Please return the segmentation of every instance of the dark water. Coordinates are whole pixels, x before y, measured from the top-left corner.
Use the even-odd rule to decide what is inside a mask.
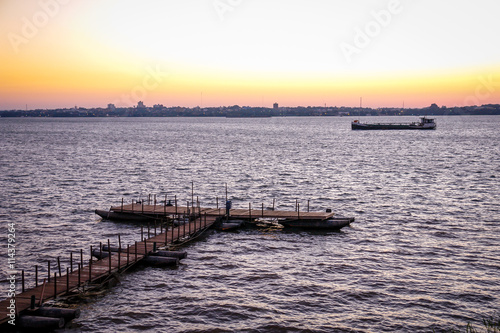
[[[233,332],[427,332],[466,328],[468,321],[479,327],[483,318],[500,312],[500,117],[437,117],[437,131],[350,131],[350,118],[204,119],[200,118],[106,119],[0,119],[1,158],[0,163],[0,233],[7,235],[7,222],[17,223],[17,268],[27,270],[27,280],[33,285],[34,265],[39,264],[42,277],[49,259],[54,264],[59,255],[66,268],[70,252],[83,248],[87,260],[90,246],[121,234],[124,243],[139,239],[139,227],[98,220],[92,210],[118,204],[123,196],[126,202],[148,194],[177,195],[181,202],[191,199],[191,180],[202,206],[215,206],[216,196],[224,197],[226,182],[235,208],[270,205],[275,197],[279,209],[293,210],[297,198],[304,209],[310,199],[311,210],[330,208],[341,215],[356,217],[356,223],[340,232],[276,231],[245,230],[234,233],[212,232],[185,248],[189,254],[178,269],[142,268],[122,276],[120,285],[82,306],[82,315],[70,331]],[[6,298],[6,237],[2,237],[2,274],[0,278],[0,298]]]

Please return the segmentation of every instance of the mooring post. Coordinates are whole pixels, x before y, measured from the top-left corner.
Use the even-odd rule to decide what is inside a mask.
[[[57,274],[58,273],[54,272],[54,298],[58,297],[57,296]]]
[[[122,235],[118,234],[118,238],[119,248],[119,252],[121,252],[121,236]]]
[[[178,218],[177,213],[178,215],[178,209],[177,198],[175,194],[174,198],[175,206],[175,213]]]
[[[298,201],[298,199],[296,199],[295,207],[295,211],[297,211]]]
[[[227,183],[225,183],[225,199],[226,203],[228,199],[228,190]]]
[[[310,212],[310,201],[308,198],[307,205],[307,212]]]
[[[218,201],[218,197],[216,197],[216,209],[220,208],[219,207]]]
[[[137,260],[137,241],[135,241],[135,245],[134,249],[135,253],[135,263]]]
[[[70,251],[70,267],[72,273],[73,271],[73,258],[72,251]]]
[[[111,273],[111,261],[112,263],[111,256],[111,252],[110,241],[109,237],[107,241],[108,245],[108,255],[109,261],[108,259],[109,267],[109,273]]]
[[[83,267],[83,249],[80,249],[80,262],[82,269]]]
[[[297,214],[299,220],[300,218],[300,205],[301,204],[297,203]]]
[[[48,265],[48,283],[50,283],[50,261],[47,261]]]
[[[153,213],[156,213],[156,194],[154,194],[154,206]]]
[[[80,263],[76,264],[78,265],[78,287],[80,286],[81,282],[81,268]]]
[[[38,265],[35,265],[35,287],[38,287]]]
[[[60,278],[62,276],[61,271],[60,257],[58,255],[57,260],[59,275]]]
[[[69,269],[67,266],[66,271],[66,286],[67,284],[66,292],[69,293]]]
[[[144,239],[143,234],[143,227],[141,224],[141,241],[145,240]]]
[[[150,223],[148,220],[147,228],[147,232],[148,230],[147,235],[147,239],[150,239],[151,238],[150,233]]]
[[[192,200],[191,201],[194,206],[194,181],[192,181],[192,194],[191,192],[192,196]]]
[[[22,275],[21,273],[22,281],[22,293],[26,292],[25,291],[25,281],[24,270],[22,270]]]
[[[121,212],[123,212],[123,210],[124,200],[122,196],[121,203]]]
[[[189,220],[188,229],[189,235],[191,235],[191,224]],[[193,216],[194,222],[195,224],[196,218],[193,210]]]

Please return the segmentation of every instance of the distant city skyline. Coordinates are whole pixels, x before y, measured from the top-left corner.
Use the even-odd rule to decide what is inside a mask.
[[[422,108],[434,103],[450,107],[500,103],[500,45],[496,42],[500,24],[496,17],[500,9],[500,2],[492,0],[461,1],[360,0],[348,2],[337,0],[240,1],[228,0],[155,1],[108,0],[104,1],[37,0],[27,1],[5,0],[0,3],[0,48],[0,110],[47,109],[65,108],[76,105],[88,108],[106,107],[109,103],[118,107],[134,107],[141,101],[146,105],[219,107],[234,105],[272,108],[274,103],[284,106],[335,106],[358,107],[362,96],[363,108],[395,107]]]

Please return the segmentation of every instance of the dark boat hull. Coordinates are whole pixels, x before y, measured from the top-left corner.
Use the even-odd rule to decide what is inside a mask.
[[[436,128],[434,127],[424,127],[416,125],[402,124],[351,124],[352,130],[433,130]]]
[[[334,230],[339,230],[344,227],[350,225],[350,223],[354,222],[354,218],[348,218],[340,217],[338,218],[333,218],[325,220],[300,220],[302,219],[292,220],[280,221],[280,225],[281,224],[286,227],[301,228],[311,229]]]
[[[95,210],[95,213],[104,219],[115,221],[119,221],[140,222],[146,222],[150,221],[155,218],[153,217],[152,217],[144,215],[140,215],[132,213],[124,213],[109,211],[99,210]]]

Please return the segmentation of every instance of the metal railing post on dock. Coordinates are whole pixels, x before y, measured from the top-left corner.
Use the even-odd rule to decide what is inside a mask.
[[[110,241],[109,239],[107,240],[108,246],[108,255],[109,261],[108,259],[109,265],[109,273],[111,273],[111,261],[112,263],[111,256],[111,252]]]
[[[81,268],[80,263],[76,264],[78,265],[78,287],[80,287],[81,283]]]
[[[177,198],[175,194],[174,198],[175,204],[175,213],[178,219],[177,213],[178,215],[178,211]]]
[[[216,209],[220,208],[219,207],[218,201],[218,197],[216,197]]]
[[[133,213],[134,211],[134,201],[132,198],[132,202],[131,207]]]
[[[142,200],[141,205],[141,211],[143,215],[144,213],[144,203]]]
[[[147,235],[148,238],[146,239],[150,239],[151,238],[150,233],[150,224],[148,220],[147,229],[148,232]]]
[[[153,213],[156,213],[156,194],[154,194],[154,206]]]
[[[58,273],[54,272],[54,298],[58,297],[57,296],[57,274]]]
[[[121,242],[120,235],[118,235],[119,246],[118,249],[118,271],[120,270],[121,264],[121,250],[122,252],[121,246]]]
[[[135,261],[137,261],[137,241],[135,241],[134,252],[135,250]]]
[[[307,205],[307,212],[310,212],[310,200],[308,200]]]
[[[50,283],[50,261],[46,261],[48,262],[48,283]]]
[[[300,218],[300,205],[301,204],[297,203],[297,214],[299,220]]]
[[[66,271],[66,293],[69,293],[69,269],[67,266]]]
[[[147,242],[148,241],[144,241],[145,252],[144,257],[146,257],[148,255]]]
[[[80,262],[82,268],[83,266],[83,249],[80,249]]]
[[[38,287],[38,265],[35,265],[35,287]]]
[[[172,224],[171,229],[172,227],[171,231],[172,235],[171,240],[172,244],[174,241],[174,224],[172,220]]]
[[[103,258],[102,253],[102,247],[103,249],[102,244],[102,242],[100,242],[99,247],[99,259],[102,259]]]
[[[129,264],[129,254],[130,250],[129,252],[129,247],[127,244],[127,267]]]
[[[92,259],[89,259],[89,283],[93,282],[92,281]]]
[[[143,227],[141,224],[141,241],[145,240],[144,239],[143,234]]]
[[[71,272],[73,272],[73,258],[72,251],[70,251],[70,264]]]
[[[275,209],[275,198],[273,198],[272,210],[274,211]]]
[[[25,291],[25,281],[24,270],[22,270],[22,275],[21,273],[22,281],[22,293],[26,292]]]
[[[252,218],[251,211],[251,203],[249,203],[249,216],[250,222]]]
[[[262,203],[261,214],[262,212],[262,219],[264,216],[264,203]]]
[[[61,271],[60,257],[58,255],[57,260],[59,275],[60,278],[62,276]]]
[[[157,227],[156,218],[154,221],[154,236],[157,236]]]
[[[123,212],[123,210],[124,200],[122,196],[121,203],[121,212]]]

